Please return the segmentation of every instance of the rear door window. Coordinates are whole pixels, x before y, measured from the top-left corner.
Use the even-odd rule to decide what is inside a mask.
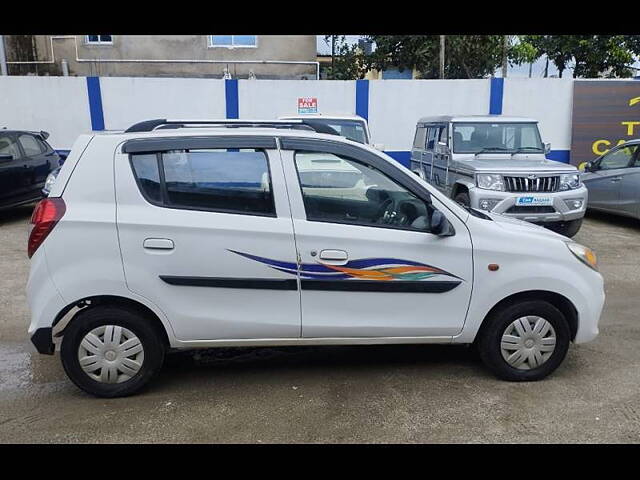
[[[0,155],[9,155],[13,156],[14,161],[22,156],[21,155],[16,139],[9,135],[0,135]]]
[[[18,137],[19,142],[22,147],[24,151],[26,156],[35,156],[40,154],[46,151],[46,147],[33,136],[27,134],[23,134]]]
[[[132,154],[132,164],[138,183],[146,198],[151,202],[167,207],[233,213],[275,216],[275,209],[267,157],[263,150],[252,149],[211,149],[207,150],[185,150],[166,152],[155,154]]]

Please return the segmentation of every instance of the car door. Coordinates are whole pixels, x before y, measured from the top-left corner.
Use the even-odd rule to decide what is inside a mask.
[[[621,211],[628,215],[640,218],[640,148],[636,147],[634,159],[630,165],[622,175],[622,179],[620,183],[620,207]]]
[[[448,132],[446,124],[444,125],[437,125],[432,140],[428,143],[433,153],[434,175],[437,171],[437,185],[449,196],[451,189],[451,183],[449,168],[448,137]],[[436,180],[434,179],[434,184]]]
[[[0,206],[5,206],[20,202],[24,197],[25,191],[25,169],[21,151],[17,142],[15,135],[10,133],[0,133]]]
[[[26,172],[25,178],[26,186],[30,195],[34,197],[40,196],[46,178],[50,171],[54,168],[52,158],[56,154],[46,146],[47,145],[34,135],[26,133],[22,133],[18,135],[18,141],[24,153],[24,161]]]
[[[472,254],[470,236],[464,223],[434,198],[431,204],[425,186],[412,175],[408,175],[377,155],[357,147],[335,142],[305,139],[285,138],[281,142],[299,260],[299,273],[301,285],[302,333],[304,338],[344,337],[446,337],[459,333],[464,323],[472,286]],[[309,156],[343,164],[343,171],[359,171],[356,178],[327,177],[320,179],[309,174],[305,165]],[[428,224],[435,208],[439,209],[454,224],[455,236],[440,237],[428,232]],[[347,185],[352,189],[348,195],[344,192]]]
[[[280,159],[274,138],[264,137],[185,137],[155,140],[131,140],[124,144],[123,152],[115,155],[117,211],[117,221],[123,265],[128,288],[153,302],[165,312],[177,338],[183,341],[235,339],[292,338],[300,336],[300,305],[296,269],[296,256],[290,212]],[[265,258],[278,259],[276,264],[263,263]]]
[[[583,181],[588,189],[588,206],[594,208],[610,211],[618,211],[620,208],[621,190],[620,188],[623,176],[631,162],[637,149],[636,145],[626,146],[622,145],[613,149],[595,161],[591,170],[583,176]]]

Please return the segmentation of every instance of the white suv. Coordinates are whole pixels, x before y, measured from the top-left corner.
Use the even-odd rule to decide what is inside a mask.
[[[598,322],[604,302],[603,282],[591,250],[543,228],[514,219],[461,207],[382,152],[339,136],[318,133],[302,121],[247,122],[154,120],[137,124],[123,132],[84,135],[78,138],[50,193],[34,210],[28,248],[32,261],[27,289],[32,318],[29,333],[39,353],[53,354],[59,338],[62,363],[70,379],[83,390],[102,397],[123,396],[137,391],[160,370],[166,350],[225,346],[446,343],[476,344],[483,361],[500,378],[517,381],[541,379],[559,367],[571,342],[590,342],[598,333]]]

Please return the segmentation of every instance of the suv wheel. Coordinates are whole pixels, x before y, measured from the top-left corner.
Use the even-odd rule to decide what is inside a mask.
[[[462,193],[458,193],[454,198],[454,202],[455,201],[460,204],[467,207],[470,207],[470,198],[468,193],[466,192],[460,192]]]
[[[581,218],[575,220],[563,222],[557,222],[549,224],[548,228],[560,234],[570,238],[576,235],[580,229],[582,224],[583,219]]]
[[[531,300],[518,303],[500,310],[490,316],[480,332],[478,340],[478,348],[481,359],[490,370],[499,378],[510,381],[536,381],[544,378],[555,370],[562,362],[567,352],[570,340],[570,333],[567,321],[561,312],[552,305],[544,301]]]
[[[165,349],[161,337],[148,319],[136,312],[119,306],[97,306],[77,315],[65,330],[61,348],[61,360],[66,373],[76,386],[88,393],[100,397],[119,397],[133,394],[146,385],[159,371],[163,362]]]

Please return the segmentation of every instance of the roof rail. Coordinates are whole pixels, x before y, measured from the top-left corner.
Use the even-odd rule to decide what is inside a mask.
[[[267,128],[304,129],[326,134],[339,135],[336,130],[323,123],[309,119],[299,120],[238,120],[234,119],[212,120],[181,120],[153,119],[136,123],[125,130],[125,133],[142,132],[149,132],[158,129],[173,129],[184,128],[188,126],[210,126],[215,127],[238,128],[244,127]]]

